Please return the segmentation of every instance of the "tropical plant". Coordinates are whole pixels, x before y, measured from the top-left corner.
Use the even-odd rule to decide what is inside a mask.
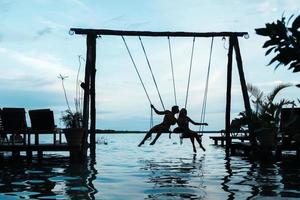
[[[247,118],[246,112],[240,112],[239,117],[234,120],[238,120],[241,126],[245,126],[251,123],[256,133],[260,133],[267,130],[272,131],[277,131],[279,127],[281,109],[285,106],[289,105],[293,106],[296,104],[292,101],[286,99],[282,99],[278,102],[274,102],[275,98],[280,91],[293,85],[289,84],[280,84],[275,87],[271,92],[265,95],[264,92],[257,87],[251,84],[247,84],[247,89],[250,94],[251,103],[255,107],[252,110],[251,116]]]
[[[85,60],[80,56],[79,57],[79,64],[76,81],[76,95],[74,100],[75,102],[75,111],[72,111],[70,106],[64,83],[65,79],[69,77],[65,76],[61,76],[63,75],[59,74],[58,78],[61,79],[62,86],[66,103],[67,105],[67,110],[66,110],[63,112],[62,113],[61,121],[65,124],[66,128],[82,128],[83,126],[83,116],[81,112],[80,111],[80,104],[81,106],[80,99],[81,101],[80,93],[80,89],[79,84],[80,86],[79,76],[81,65],[81,59]]]
[[[265,28],[261,28],[255,29],[257,34],[268,37],[270,38],[264,43],[263,48],[267,48],[265,55],[267,55],[273,52],[277,54],[273,57],[268,65],[270,65],[276,61],[280,62],[275,66],[276,70],[280,65],[289,66],[288,69],[293,69],[294,73],[300,71],[300,15],[295,18],[290,27],[288,27],[292,18],[295,16],[293,14],[286,22],[286,18],[282,16],[281,20],[277,20],[276,22],[271,23],[267,23]]]
[[[64,111],[64,113],[61,118],[61,121],[65,124],[66,128],[82,128],[83,126],[83,118],[81,112],[74,112],[74,114],[71,110],[67,109],[69,110]]]

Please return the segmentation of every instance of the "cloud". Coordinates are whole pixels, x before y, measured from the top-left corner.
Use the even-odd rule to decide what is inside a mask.
[[[91,13],[92,11],[86,4],[79,0],[66,0],[69,2],[74,3],[72,4],[76,5],[82,9],[86,12]]]
[[[1,18],[0,22],[0,26],[2,26],[2,20],[5,16],[5,15],[9,10],[12,3],[12,1],[6,0],[0,0],[0,20]],[[3,32],[2,34],[0,29],[0,44],[3,39]]]
[[[120,15],[109,19],[102,22],[104,24],[109,23],[107,24],[112,23],[118,23],[126,18],[126,15]]]
[[[261,2],[258,6],[257,10],[260,12],[265,13],[269,13],[270,11],[272,12],[276,12],[278,9],[276,4],[272,3],[269,1],[265,1]]]
[[[10,7],[13,2],[14,1],[6,0],[0,0],[0,7],[1,13],[0,11],[1,15],[2,15],[7,12],[10,8]]]
[[[52,32],[52,28],[48,27],[45,28],[40,30],[36,32],[35,40],[36,39],[37,39],[45,35],[51,34]]]
[[[135,23],[131,23],[126,27],[129,29],[134,29],[132,28],[136,29],[145,27],[151,23],[148,21],[142,21],[140,22]]]
[[[41,18],[40,21],[40,23],[44,24],[46,27],[50,28],[53,33],[53,30],[61,30],[59,31],[66,29],[67,29],[70,27],[62,23],[58,23],[57,21],[48,20],[50,19]]]
[[[63,63],[61,59],[57,58],[53,55],[49,54],[32,54],[32,55],[25,53],[5,48],[0,48],[0,52],[5,59],[3,63],[6,63],[5,69],[0,76],[2,84],[10,85],[10,87],[18,87],[18,85],[22,85],[28,89],[35,90],[41,90],[48,89],[46,90],[57,91],[60,87],[59,83],[57,80],[57,75],[61,73],[62,74],[67,75],[71,77],[76,77],[76,70],[71,70],[71,67],[67,66]],[[67,81],[66,85],[72,88]],[[12,65],[14,67],[8,67]],[[2,67],[4,67],[2,63]]]

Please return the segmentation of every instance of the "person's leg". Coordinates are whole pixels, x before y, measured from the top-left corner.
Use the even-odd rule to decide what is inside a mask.
[[[201,147],[203,151],[207,151],[206,150],[203,146],[201,140],[199,146],[200,144],[200,149]]]
[[[158,124],[160,125],[157,125],[155,130],[156,130],[155,132],[157,133],[155,138],[154,139],[150,144],[150,145],[154,145],[159,137],[160,137],[162,133],[166,133],[169,132],[169,127],[167,127],[163,124]]]
[[[190,138],[193,148],[193,152],[196,153],[197,152],[196,149],[194,141],[194,137],[192,135]]]
[[[200,137],[196,132],[193,132],[193,134],[199,144],[200,148],[202,148],[203,151],[205,151],[207,150],[203,147],[201,138]]]
[[[138,147],[142,146],[147,139],[150,138],[153,132],[153,128],[151,129],[150,129],[148,133],[147,133],[143,139],[139,144]]]
[[[156,136],[152,142],[151,141],[150,145],[154,145],[159,137],[160,137],[162,133],[161,132],[157,132]]]

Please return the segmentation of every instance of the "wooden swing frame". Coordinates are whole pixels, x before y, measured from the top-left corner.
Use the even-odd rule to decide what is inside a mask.
[[[242,59],[239,46],[238,37],[248,37],[248,32],[163,32],[141,31],[128,31],[120,30],[98,29],[94,29],[70,28],[70,34],[86,35],[86,42],[87,46],[84,84],[83,121],[83,126],[85,130],[81,152],[83,157],[87,156],[88,141],[87,143],[89,127],[88,129],[89,119],[90,121],[90,157],[96,157],[96,108],[95,101],[96,97],[95,90],[96,62],[96,41],[97,37],[101,37],[102,35],[117,36],[137,36],[160,37],[222,37],[229,38],[229,42],[227,66],[227,79],[226,102],[225,125],[226,147],[226,156],[230,156],[230,149],[231,141],[230,137],[231,99],[232,75],[232,71],[233,51],[235,52],[236,60],[240,82],[246,113],[250,118],[251,114],[251,109],[244,73]],[[253,130],[252,124],[249,124],[250,141],[252,145],[256,145],[256,142]]]

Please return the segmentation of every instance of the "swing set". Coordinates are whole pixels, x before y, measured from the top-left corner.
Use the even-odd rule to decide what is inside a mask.
[[[153,72],[152,68],[142,37],[166,37],[168,41],[168,46],[172,76],[174,97],[175,105],[177,105],[177,100],[175,79],[173,59],[171,43],[171,37],[191,37],[193,38],[189,65],[188,78],[185,100],[185,108],[187,107],[192,68],[193,64],[195,42],[197,37],[211,38],[209,57],[205,83],[205,88],[203,98],[200,122],[203,123],[205,120],[208,92],[209,78],[210,74],[213,46],[215,37],[229,38],[229,42],[227,66],[227,81],[226,104],[225,122],[226,144],[226,156],[229,156],[230,142],[230,121],[231,99],[232,71],[232,63],[233,51],[235,51],[237,65],[246,113],[250,116],[251,111],[249,97],[247,91],[239,45],[238,41],[238,37],[248,37],[248,32],[210,32],[206,33],[192,32],[161,32],[139,31],[129,31],[100,29],[90,29],[70,28],[70,34],[87,35],[87,48],[84,85],[83,120],[83,124],[85,131],[83,143],[82,154],[83,156],[87,156],[88,138],[89,130],[88,126],[90,118],[90,155],[95,156],[96,117],[95,94],[95,80],[96,70],[95,66],[96,60],[96,39],[102,35],[121,36],[131,61],[137,74],[150,105],[153,104],[151,100],[140,73],[126,40],[125,36],[134,36],[138,37],[142,49],[153,81],[162,107],[165,111],[165,106],[163,102],[159,88]],[[249,123],[250,141],[255,146],[255,141],[252,127]],[[151,108],[150,126],[153,127],[153,112]],[[200,132],[203,131],[203,126],[200,126]]]
[[[209,56],[209,60],[207,72],[205,86],[204,94],[203,98],[201,115],[200,119],[200,123],[204,123],[205,119],[206,109],[207,98],[209,78],[211,64],[211,60],[213,47],[214,37],[212,37],[211,40],[210,51]],[[163,110],[166,110],[164,105],[158,85],[153,72],[152,67],[151,65],[143,42],[141,36],[138,36],[140,43],[142,49],[150,72],[161,104]],[[127,43],[124,36],[122,35],[122,39],[126,48],[133,65],[136,72],[143,88],[147,98],[151,106],[152,105],[153,104],[149,96],[149,94],[146,88],[143,80],[131,52]],[[172,76],[173,89],[174,99],[174,105],[178,105],[177,101],[176,88],[174,70],[173,58],[172,54],[171,41],[169,35],[167,38],[168,42],[168,46]],[[188,107],[187,106],[189,91],[190,86],[191,74],[193,64],[194,50],[196,38],[194,36],[193,38],[191,52],[189,68],[188,75],[188,79],[186,92],[185,99],[185,104],[184,108]],[[152,107],[151,107],[150,114],[150,128],[152,128],[153,124],[153,111]],[[200,126],[199,131],[199,132],[203,131],[204,126]]]

